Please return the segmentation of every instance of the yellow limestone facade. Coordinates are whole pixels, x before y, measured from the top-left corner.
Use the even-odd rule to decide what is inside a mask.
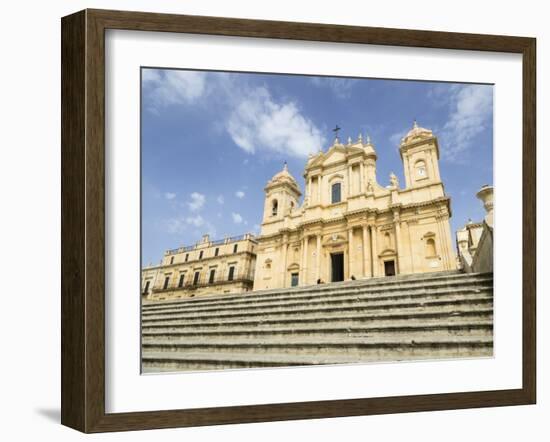
[[[143,267],[141,275],[141,288],[142,296],[149,300],[158,300],[186,298],[201,295],[209,295],[247,292],[252,290],[253,285],[257,243],[253,235],[249,234],[212,241],[208,235],[204,235],[202,240],[193,245],[166,251],[159,265]]]
[[[399,148],[404,170],[405,183],[402,187],[392,172],[389,186],[380,185],[377,178],[377,153],[369,138],[364,139],[360,135],[357,141],[342,144],[337,137],[328,151],[309,156],[304,172],[305,184],[303,203],[299,205],[302,192],[286,166],[268,182],[265,188],[265,201],[260,235],[256,238],[258,242],[254,290],[270,289],[354,279],[450,270],[456,269],[457,265],[452,243],[449,219],[451,215],[450,198],[445,192],[439,169],[439,148],[437,138],[430,130],[418,126],[415,121],[412,129],[402,139]]]

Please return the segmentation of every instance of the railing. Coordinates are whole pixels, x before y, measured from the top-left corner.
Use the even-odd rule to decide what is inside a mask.
[[[182,253],[194,250],[195,248],[195,246],[186,246],[182,247],[175,249],[168,250],[166,253],[168,255],[172,255],[180,253]]]
[[[169,284],[165,289],[164,286],[153,288],[151,293],[159,293],[177,290],[190,290],[201,287],[240,282],[247,282],[252,283],[254,279],[253,273],[249,272],[243,272],[241,273],[234,273],[232,280],[229,279],[228,274],[217,276],[211,281],[208,273],[200,276],[196,283],[194,281],[194,274],[189,275],[189,279],[185,281],[181,286],[178,279],[173,284]]]
[[[223,239],[211,241],[208,243],[208,247],[226,244],[234,242],[241,241],[247,239],[254,240],[255,236],[250,233],[246,233],[241,235],[240,235]],[[167,250],[165,254],[168,256],[190,251],[196,250],[197,246],[205,243],[198,242],[197,244],[189,246],[183,246],[179,248]]]

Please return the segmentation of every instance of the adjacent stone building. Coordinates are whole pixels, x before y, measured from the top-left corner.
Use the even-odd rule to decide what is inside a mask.
[[[476,195],[483,203],[486,214],[485,218],[480,222],[472,222],[471,220],[462,228],[456,231],[456,241],[460,268],[468,273],[473,272],[493,272],[493,242],[494,220],[493,208],[494,208],[493,196],[494,186],[484,185]]]
[[[369,138],[365,140],[360,135],[357,141],[342,144],[337,137],[328,151],[309,156],[304,172],[306,186],[303,204],[299,204],[302,192],[286,166],[268,182],[265,188],[265,201],[260,235],[257,239],[258,243],[254,290],[270,289],[363,278],[451,270],[457,267],[452,243],[449,219],[451,215],[450,199],[445,193],[439,170],[439,144],[432,131],[415,124],[401,141],[399,148],[404,170],[405,186],[400,188],[397,177],[391,173],[389,186],[384,187],[378,183],[376,165],[377,153]]]
[[[208,235],[204,235],[201,241],[194,245],[166,251],[160,264],[155,266],[147,266],[142,269],[142,296],[151,300],[175,299],[207,294],[239,293],[251,291],[253,286],[257,242],[252,234],[246,234],[241,236],[211,241]]]

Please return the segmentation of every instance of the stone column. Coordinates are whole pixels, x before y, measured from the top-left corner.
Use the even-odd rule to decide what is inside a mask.
[[[348,165],[347,170],[347,193],[348,199],[352,194],[352,170],[351,166]]]
[[[365,187],[364,168],[364,164],[362,161],[360,164],[360,176],[359,183],[360,187],[359,192],[360,194],[364,194],[366,191]]]
[[[353,269],[352,267],[354,250],[353,249],[353,227],[352,227],[348,229],[348,277],[352,277],[350,276],[353,275]]]
[[[395,240],[396,262],[396,275],[401,273],[401,263],[400,248],[401,236],[400,219],[398,213],[394,213],[394,224]]]
[[[362,237],[363,243],[362,242],[363,252],[363,273],[365,277],[372,276],[372,275],[369,268],[370,266],[370,261],[368,258],[368,227],[367,225],[363,225],[362,229],[363,239]]]
[[[454,251],[452,245],[451,234],[451,230],[450,225],[449,218],[448,215],[445,219],[445,222],[443,228],[445,235],[445,242],[447,245],[448,254],[447,267],[450,271],[456,269],[456,261],[454,258]]]
[[[378,265],[378,259],[377,254],[378,256],[377,241],[377,232],[378,230],[376,225],[371,225],[371,240],[372,244],[371,249],[371,266],[372,276],[374,277],[378,276],[379,272]]]
[[[287,270],[286,272],[287,260],[288,249],[289,245],[287,240],[285,237],[282,247],[283,258],[282,261],[283,264],[282,269],[282,275],[281,273],[282,280],[281,287],[284,287],[283,288],[287,286],[286,276]]]
[[[408,267],[407,271],[410,273],[414,273],[415,272],[413,259],[414,261],[413,252],[413,246],[411,238],[411,228],[408,222],[404,221],[406,222],[403,222],[403,232],[405,239],[405,240],[408,244],[408,260],[407,258]],[[404,246],[403,249],[405,248]]]
[[[436,249],[437,253],[442,259],[442,264],[444,267],[444,269],[450,269],[454,268],[454,264],[455,262],[453,258],[452,247],[450,243],[450,227],[449,220],[447,215],[443,215],[436,217],[440,239],[440,246],[439,248],[436,240]]]
[[[321,276],[321,236],[322,235],[318,234],[316,240],[316,275],[315,277],[316,279],[315,283]]]
[[[308,240],[308,236],[304,236],[303,241],[303,255],[301,268],[302,272],[301,271],[302,275],[300,282],[299,280],[299,285],[306,285],[307,275],[307,258]]]

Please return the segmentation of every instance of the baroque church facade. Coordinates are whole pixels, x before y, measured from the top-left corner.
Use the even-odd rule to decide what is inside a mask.
[[[429,130],[418,126],[415,121],[412,129],[402,138],[399,149],[403,165],[405,184],[401,187],[396,176],[392,172],[389,187],[380,185],[377,178],[377,154],[374,146],[368,138],[342,144],[337,137],[328,151],[309,156],[304,172],[305,186],[303,204],[299,205],[302,192],[286,166],[268,182],[265,188],[265,201],[260,234],[257,238],[257,256],[254,275],[254,290],[262,290],[392,275],[454,270],[457,266],[451,238],[450,219],[451,214],[450,197],[446,195],[439,169],[439,149],[437,137]]]

